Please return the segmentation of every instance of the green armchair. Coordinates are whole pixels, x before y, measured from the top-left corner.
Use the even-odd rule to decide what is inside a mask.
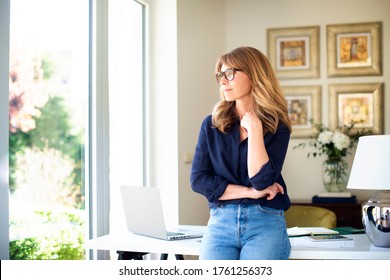
[[[332,211],[321,207],[314,206],[292,205],[285,213],[286,223],[288,228],[293,227],[316,227],[335,228],[337,223],[337,218],[336,214]]]

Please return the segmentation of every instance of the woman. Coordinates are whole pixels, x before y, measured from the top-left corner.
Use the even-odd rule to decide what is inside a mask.
[[[273,69],[265,55],[255,48],[249,47],[240,47],[220,57],[216,65],[216,79],[220,86],[221,101],[216,105],[211,115],[207,116],[202,123],[193,161],[190,179],[193,191],[203,195],[209,200],[210,216],[206,232],[203,238],[200,259],[287,259],[290,253],[290,246],[283,212],[290,207],[290,202],[281,172],[288,146],[291,130],[291,123],[288,115],[286,103]]]

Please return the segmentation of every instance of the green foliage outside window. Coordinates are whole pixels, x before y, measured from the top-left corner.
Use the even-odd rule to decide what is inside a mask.
[[[72,122],[69,107],[65,99],[69,90],[66,73],[59,73],[57,67],[67,65],[67,56],[46,55],[42,54],[37,56],[27,50],[18,50],[11,54],[9,108],[10,115],[9,160],[9,182],[11,196],[19,199],[10,201],[18,213],[13,212],[10,218],[10,259],[27,260],[71,260],[84,259],[85,255],[83,246],[85,233],[83,172],[84,150],[83,128],[75,128]],[[35,211],[30,210],[31,205]]]
[[[84,234],[83,230],[84,220],[80,214],[74,213],[68,213],[40,212],[35,214],[41,219],[41,224],[34,226],[38,227],[40,232],[45,233],[38,236],[19,239],[10,242],[10,259],[15,260],[79,260],[84,259],[85,252],[83,247],[84,239]],[[17,226],[15,223],[13,226]]]

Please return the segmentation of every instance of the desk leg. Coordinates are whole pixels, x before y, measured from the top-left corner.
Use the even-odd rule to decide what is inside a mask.
[[[117,251],[118,255],[118,260],[143,260],[143,255],[147,254],[149,253],[137,252],[121,251]]]
[[[149,253],[139,252],[121,251],[117,251],[118,255],[118,260],[143,260],[143,255],[145,255]],[[177,254],[175,254],[176,261],[177,260],[184,260],[184,259],[183,255]],[[161,260],[167,260],[168,258],[168,254],[161,254],[160,259]]]
[[[177,254],[175,254],[176,261],[177,260],[184,260],[184,259],[183,255]],[[168,258],[168,254],[161,254],[160,259],[161,260],[167,260]]]

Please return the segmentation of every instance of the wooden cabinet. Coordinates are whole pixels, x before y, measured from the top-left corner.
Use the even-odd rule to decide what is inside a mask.
[[[363,228],[362,221],[361,203],[320,203],[298,202],[292,202],[293,205],[308,205],[322,207],[328,209],[332,211],[336,214],[337,218],[337,227],[345,227],[349,226],[360,229]]]

